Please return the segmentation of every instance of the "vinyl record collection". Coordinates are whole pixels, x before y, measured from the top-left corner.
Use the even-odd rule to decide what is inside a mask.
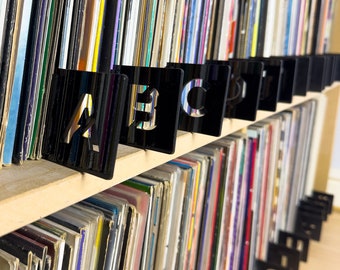
[[[257,109],[275,112],[277,102],[290,103],[294,95],[306,95],[306,90],[319,91],[340,77],[340,56],[327,55],[336,0],[220,0],[117,0],[0,0],[0,162],[3,167],[22,163],[26,160],[43,158],[80,171],[112,179],[118,143],[166,153],[174,152],[177,130],[220,136],[223,118],[236,118],[255,121]],[[297,231],[297,216],[304,213],[308,206],[297,207],[304,198],[314,126],[318,104],[316,100],[312,100],[255,123],[240,131],[184,155],[19,229],[0,238],[0,269],[257,269],[270,256],[271,244],[279,243],[283,231]]]
[[[4,253],[20,256],[20,264],[31,264],[34,269],[254,269],[255,259],[267,259],[268,243],[278,242],[279,231],[294,229],[296,205],[303,196],[316,110],[317,101],[310,101],[249,126],[245,131],[235,133],[128,180],[109,189],[4,236],[0,240],[0,246]]]
[[[0,18],[0,54],[1,64],[0,113],[1,117],[0,140],[0,151],[2,164],[21,163],[27,159],[37,159],[41,158],[49,96],[52,85],[52,77],[57,69],[66,69],[96,72],[109,72],[118,65],[164,67],[169,63],[186,63],[203,64],[208,60],[225,60],[236,58],[306,55],[327,52],[335,0],[314,0],[294,1],[290,0],[272,1],[267,0],[215,1],[166,1],[146,0],[142,1],[130,0],[109,1],[101,0],[50,0],[38,1],[34,0],[16,1],[2,0]]]

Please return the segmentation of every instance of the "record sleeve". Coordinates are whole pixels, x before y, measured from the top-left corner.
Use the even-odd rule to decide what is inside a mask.
[[[193,203],[192,218],[192,222],[191,227],[189,233],[191,234],[189,239],[188,246],[188,257],[187,262],[185,262],[186,267],[189,267],[189,269],[195,269],[198,255],[199,246],[201,230],[201,223],[203,215],[203,211],[205,202],[205,192],[208,179],[209,167],[209,159],[206,154],[195,151],[183,156],[183,158],[194,161],[198,163],[198,175],[199,179],[196,183],[194,191]]]
[[[83,269],[84,268],[80,268],[84,266],[85,262],[84,254],[86,254],[88,243],[90,229],[90,225],[89,223],[85,223],[82,221],[77,217],[70,216],[69,213],[67,213],[59,211],[59,212],[47,217],[47,218],[64,226],[79,233],[81,235],[80,242],[77,264],[77,268]],[[53,262],[58,264],[56,265],[61,265],[62,261],[57,257]]]
[[[16,79],[15,75],[17,63],[21,60],[18,57],[18,50],[20,35],[23,7],[23,2],[18,2],[16,9],[16,15],[14,24],[14,28],[11,30],[14,32],[12,38],[11,52],[9,64],[7,72],[7,78],[5,94],[3,105],[3,111],[0,117],[0,164],[4,164],[3,157],[5,154],[5,144],[6,134],[8,126],[8,119],[10,115],[10,107],[13,91],[13,86]],[[0,75],[0,84],[3,78],[1,76],[6,76],[6,72],[2,71],[5,73]],[[0,61],[2,61],[1,57]],[[1,97],[0,100],[1,103]]]
[[[202,22],[203,10],[203,0],[193,0],[189,1],[187,18],[187,22],[185,26],[186,27],[185,42],[184,54],[183,63],[198,63],[198,54],[199,38],[199,34],[201,30],[200,26],[200,22]],[[208,2],[210,1],[205,1]]]
[[[35,262],[37,265],[37,269],[41,270],[45,269],[46,265],[46,259],[48,248],[47,246],[24,235],[19,232],[13,232],[4,236],[3,237],[3,238],[21,248],[22,250],[31,251],[35,258]]]
[[[38,32],[33,55],[31,59],[32,62],[30,64],[32,73],[29,75],[29,79],[27,83],[27,89],[29,97],[25,102],[27,102],[25,123],[23,129],[23,144],[22,150],[23,160],[27,160],[29,158],[29,154],[32,136],[32,134],[34,127],[34,122],[36,110],[39,94],[39,87],[41,76],[42,66],[41,64],[43,60],[43,53],[45,49],[46,41],[46,36],[48,28],[48,22],[50,18],[51,0],[45,0],[42,2],[41,9],[39,15],[38,27],[37,30]]]
[[[43,101],[43,97],[44,97],[49,78],[48,69],[49,61],[53,58],[51,58],[53,51],[53,38],[51,38],[53,28],[57,23],[58,17],[58,6],[55,0],[51,0],[49,11],[49,17],[46,18],[46,31],[45,36],[43,41],[43,45],[39,67],[39,72],[40,76],[37,77],[35,88],[35,101],[33,105],[31,123],[32,121],[32,129],[30,132],[30,142],[29,149],[27,149],[27,154],[28,158],[35,159],[40,159],[39,148],[38,150],[40,137],[39,128],[41,124],[41,120]],[[62,5],[64,1],[58,1],[59,4]]]
[[[40,93],[42,97],[40,97],[40,113],[38,110],[38,119],[34,126],[34,132],[39,135],[35,137],[35,141],[31,144],[33,144],[34,150],[33,151],[36,159],[40,159],[42,156],[42,148],[45,129],[47,109],[51,86],[52,84],[52,77],[58,64],[57,58],[59,45],[59,37],[61,29],[61,25],[63,14],[64,0],[54,1],[55,4],[53,14],[53,22],[49,31],[51,31],[49,34],[51,39],[49,43],[48,57],[46,60],[46,78],[41,82],[41,86]]]
[[[268,14],[271,3],[269,2],[274,2],[276,1],[265,0],[261,0],[260,3],[259,12],[258,31],[257,44],[256,51],[252,53],[252,55],[257,56],[264,56],[265,39],[267,34],[268,35],[270,34],[266,32],[271,29],[272,26],[267,25],[267,21],[269,16],[272,16],[272,14]]]
[[[139,268],[142,256],[142,251],[145,232],[147,216],[148,212],[149,204],[149,196],[147,193],[139,191],[130,187],[120,184],[119,184],[103,192],[128,200],[127,201],[131,204],[136,207],[136,211],[138,212],[138,217],[136,225],[136,238],[131,245],[133,245],[132,253],[127,255],[131,255],[131,266]]]
[[[94,209],[85,205],[81,204],[76,204],[72,206],[79,211],[84,218],[92,219],[93,228],[93,232],[92,233],[90,242],[92,242],[92,249],[90,255],[87,255],[91,258],[90,259],[88,266],[91,270],[98,266],[97,265],[99,260],[99,255],[100,257],[102,242],[101,244],[102,239],[104,222],[104,216],[103,212],[97,209]]]
[[[135,48],[138,43],[138,38],[137,40],[138,35],[137,31],[138,25],[138,19],[140,15],[140,11],[142,3],[142,1],[136,0],[128,0],[127,3],[125,22],[124,38],[122,50],[122,57],[121,64],[126,65],[134,65],[137,57],[136,48]]]
[[[202,165],[201,160],[192,156],[187,155],[178,158],[174,160],[177,164],[182,170],[186,170],[189,174],[188,183],[186,193],[186,201],[184,201],[182,219],[181,237],[180,256],[177,260],[177,264],[179,268],[185,268],[189,267],[192,258],[195,262],[197,261],[191,257],[196,257],[197,247],[193,245],[195,242],[198,243],[199,232],[197,231],[200,226],[201,219],[199,217],[202,212],[203,205],[204,188],[202,191],[201,184],[201,179]],[[198,201],[200,196],[201,198],[200,202]],[[197,236],[195,233],[197,232]]]
[[[158,1],[157,6],[157,11],[155,19],[154,36],[151,51],[150,62],[150,66],[152,67],[156,67],[160,66],[159,64],[161,52],[162,50],[162,41],[164,34],[163,30],[165,26],[165,16],[166,14],[165,9],[167,4],[167,0],[161,0],[163,1]],[[171,5],[174,6],[174,3]]]
[[[182,44],[184,47],[184,35],[182,40],[182,36],[183,32],[185,33],[186,18],[187,10],[187,3],[185,3],[189,1],[182,0],[176,1],[176,3],[174,17],[174,23],[171,42],[170,58],[170,62],[177,63],[182,63],[183,61],[183,51]]]
[[[194,202],[195,191],[199,178],[197,177],[199,163],[195,162],[186,160],[180,157],[171,161],[170,160],[170,164],[176,165],[182,170],[183,174],[183,179],[186,184],[185,190],[184,199],[182,210],[181,222],[179,244],[179,249],[176,255],[176,268],[182,268],[185,266],[183,265],[187,260],[190,246],[188,244],[191,239],[192,235],[192,231],[191,227],[193,218],[192,217],[194,206],[196,202]]]
[[[199,248],[198,253],[197,267],[201,267],[209,269],[213,264],[212,257],[213,259],[213,250],[214,232],[216,224],[217,219],[218,197],[218,189],[220,185],[221,179],[222,159],[223,153],[221,147],[211,147],[207,146],[198,149],[197,151],[201,153],[206,155],[209,159],[209,166],[206,185],[205,196],[204,200],[205,204],[203,208]]]
[[[142,45],[140,53],[140,59],[138,65],[145,66],[150,66],[151,59],[152,53],[152,49],[155,31],[158,1],[156,0],[148,0],[146,6],[145,16],[144,20],[144,24],[143,28],[138,31],[143,32],[143,36],[141,40],[141,45]]]
[[[85,235],[83,249],[81,255],[81,266],[85,269],[91,269],[95,265],[98,260],[99,253],[103,221],[103,213],[97,210],[90,209],[85,206],[76,204],[60,211],[52,215],[60,219],[68,219],[68,222],[79,228],[86,228],[86,233]]]
[[[65,244],[65,240],[51,233],[31,224],[26,226],[19,229],[21,233],[48,247],[47,252],[46,259],[46,265],[50,265],[56,269],[62,269],[62,263],[64,258]]]
[[[122,63],[122,55],[124,43],[125,25],[126,18],[127,14],[126,9],[128,8],[127,5],[127,0],[122,0],[119,6],[119,1],[118,3],[118,7],[116,20],[114,30],[114,35],[112,48],[111,65],[111,69],[115,66],[113,65],[118,65]]]
[[[150,203],[145,235],[145,240],[143,248],[142,269],[153,269],[154,267],[155,254],[157,245],[159,228],[160,224],[161,210],[163,207],[163,183],[143,176],[137,176],[132,179],[124,182],[123,184],[148,192],[150,196]]]
[[[22,81],[22,87],[20,95],[20,100],[19,107],[17,124],[13,154],[13,162],[17,164],[22,163],[25,159],[24,154],[25,148],[29,142],[25,141],[26,136],[25,132],[30,102],[30,100],[34,98],[31,95],[31,91],[32,77],[34,73],[34,63],[38,63],[35,60],[37,48],[37,44],[38,40],[41,15],[42,8],[46,1],[33,1],[32,11],[28,35],[26,57],[27,61],[25,63]]]
[[[30,270],[32,267],[33,255],[32,251],[28,251],[25,249],[23,249],[18,246],[14,243],[3,238],[0,238],[0,250],[2,250],[14,256],[19,259],[19,268]]]
[[[164,11],[164,20],[162,32],[162,40],[160,45],[159,60],[158,66],[163,67],[165,67],[168,62],[170,62],[170,58],[172,51],[172,44],[174,36],[175,19],[176,13],[176,9],[177,3],[179,3],[182,1],[170,1],[166,0],[165,2]]]
[[[33,223],[33,226],[34,225],[51,233],[61,238],[65,237],[65,253],[69,252],[69,255],[65,255],[68,256],[69,260],[63,260],[63,267],[66,269],[74,269],[76,266],[78,262],[79,251],[79,247],[81,235],[75,231],[72,230],[62,225],[52,221],[45,218],[43,218]]]
[[[202,14],[202,20],[203,21],[199,22],[200,26],[198,37],[197,61],[196,62],[200,64],[204,64],[206,62],[208,45],[209,38],[209,34],[211,26],[213,2],[215,2],[211,0],[207,0],[209,1],[203,1]]]
[[[274,179],[272,174],[269,172],[271,168],[270,165],[274,165],[273,167],[275,168],[275,164],[271,164],[270,161],[275,159],[270,150],[274,148],[272,144],[273,138],[272,139],[273,132],[273,128],[271,124],[265,121],[254,125],[260,128],[264,128],[265,144],[262,162],[263,169],[261,177],[261,185],[259,205],[259,218],[258,225],[259,229],[257,235],[256,258],[260,259],[265,260],[267,253],[266,245],[262,244],[268,242],[268,218],[271,214],[270,209],[266,208],[271,204],[272,192],[272,188]]]
[[[223,153],[221,179],[221,183],[219,188],[218,199],[218,205],[216,227],[216,231],[214,243],[213,248],[213,264],[214,268],[218,269],[226,267],[227,263],[228,247],[228,240],[230,236],[229,233],[231,230],[230,226],[231,222],[231,212],[233,201],[233,191],[235,170],[236,152],[236,148],[235,141],[225,138],[224,138],[213,143],[213,144],[223,148]]]
[[[62,69],[66,69],[67,67],[67,62],[70,43],[71,28],[72,22],[72,17],[74,4],[75,0],[66,0],[64,8],[61,31],[60,45],[60,49],[59,58],[57,62],[57,67]]]
[[[144,41],[144,35],[148,35],[148,34],[145,28],[147,24],[146,24],[149,18],[148,15],[148,0],[144,0],[140,1],[138,13],[137,17],[133,18],[131,18],[137,22],[136,28],[135,37],[131,44],[128,45],[134,47],[130,47],[128,53],[132,53],[130,52],[133,51],[134,56],[132,60],[132,64],[130,65],[137,66],[142,66],[146,65],[142,62],[143,57],[142,56],[144,52],[145,45],[143,41]]]
[[[0,268],[4,270],[18,270],[19,264],[19,259],[16,257],[5,251],[0,249]]]
[[[94,19],[94,22],[91,29],[92,33],[95,37],[92,42],[94,44],[90,44],[89,53],[90,62],[89,60],[87,63],[87,69],[92,71],[95,72],[98,70],[98,59],[99,53],[102,34],[103,24],[103,17],[104,17],[106,1],[104,0],[98,0],[95,5],[97,10],[97,12],[93,13],[96,15]]]
[[[167,163],[149,171],[143,173],[143,174],[155,180],[163,182],[165,187],[164,200],[162,211],[162,221],[159,230],[159,237],[155,259],[155,269],[163,269],[167,267],[174,268],[176,261],[176,255],[178,251],[179,236],[182,211],[178,211],[178,209],[182,209],[184,197],[185,185],[184,179],[182,177],[182,171],[176,166]]]
[[[8,0],[2,0],[0,3],[0,46],[0,57],[1,63],[3,60],[3,53],[6,34],[6,30],[8,25],[7,23],[8,21],[8,17],[10,10],[10,5]],[[0,73],[1,75],[2,66],[1,64],[0,67]]]
[[[263,49],[263,55],[259,54],[258,56],[269,57],[272,55],[276,55],[274,49],[275,45],[274,44],[275,40],[274,37],[276,34],[276,30],[277,22],[276,24],[277,18],[276,14],[277,6],[279,1],[268,1],[268,4],[266,16],[266,20],[265,25],[266,25]],[[266,2],[266,0],[262,1]]]
[[[9,1],[7,8],[8,8],[5,25],[0,27],[4,27],[3,38],[3,49],[2,56],[0,59],[0,122],[0,133],[4,134],[6,122],[6,117],[4,120],[4,114],[9,114],[5,110],[5,104],[9,102],[10,96],[8,93],[9,90],[7,86],[12,74],[14,67],[11,68],[11,62],[15,64],[16,56],[16,50],[13,49],[14,55],[12,60],[12,48],[16,49],[16,44],[13,44],[14,39],[16,31],[15,33],[16,23],[18,4],[18,0],[13,1]],[[3,145],[2,141],[4,136],[2,135],[0,136],[0,144]],[[19,10],[20,10],[18,18],[20,19],[21,13],[21,9],[19,5]],[[0,155],[2,156],[2,151],[0,151]],[[17,21],[20,23],[20,20]]]
[[[222,20],[222,15],[221,15],[224,10],[223,6],[225,2],[224,0],[220,1],[213,1],[212,5],[212,9],[211,24],[208,38],[207,49],[207,53],[206,58],[207,60],[218,59],[215,55],[217,51],[216,44],[221,31],[220,32],[221,28],[219,24]]]
[[[129,224],[131,217],[130,208],[131,208],[126,200],[119,199],[110,195],[103,193],[99,193],[85,200],[85,202],[102,211],[105,215],[105,224],[101,249],[102,251],[99,258],[99,268],[117,268],[125,263],[125,256],[123,253],[123,246],[126,242],[129,229]]]

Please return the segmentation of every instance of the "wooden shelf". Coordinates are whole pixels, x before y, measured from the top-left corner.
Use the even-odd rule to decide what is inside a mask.
[[[179,131],[177,136],[176,149],[175,153],[171,155],[119,145],[113,180],[104,180],[94,176],[80,173],[45,160],[33,161],[27,161],[21,166],[11,166],[0,170],[0,218],[1,222],[0,231],[0,236],[12,231],[45,216],[64,208],[130,178],[159,165],[214,141],[218,139],[217,137]],[[304,102],[308,100],[320,97],[323,94],[314,92],[308,92],[307,96],[294,96],[292,104],[284,103],[279,103],[276,112],[258,111],[256,121],[259,121],[279,112]],[[225,119],[223,125],[222,133],[220,138],[242,129],[254,122],[235,119]]]

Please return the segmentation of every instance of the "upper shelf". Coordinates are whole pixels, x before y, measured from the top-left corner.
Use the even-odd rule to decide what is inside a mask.
[[[191,151],[218,139],[218,137],[179,131],[177,136],[176,149],[174,154],[170,155],[152,151],[148,151],[122,145],[119,145],[113,180],[104,180],[89,174],[83,174],[45,160],[33,161],[27,161],[21,166],[12,165],[11,167],[0,169],[0,220],[1,224],[0,229],[0,236],[5,234],[61,209],[73,204],[143,172]],[[244,128],[254,122],[235,119],[225,119],[220,138]],[[320,97],[322,94],[314,92],[308,92],[306,97],[294,96],[293,103],[278,103],[277,112],[279,112],[301,103],[307,100]],[[274,112],[258,111],[256,122],[275,114]]]

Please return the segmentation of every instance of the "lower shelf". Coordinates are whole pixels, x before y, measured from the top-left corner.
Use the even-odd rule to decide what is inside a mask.
[[[178,132],[177,145],[175,153],[171,155],[151,151],[147,151],[126,146],[119,145],[113,180],[106,181],[91,175],[80,173],[44,160],[34,161],[27,161],[21,166],[13,166],[0,170],[0,218],[1,222],[0,231],[0,236],[68,206],[106,189],[125,180],[191,151],[218,139],[219,138],[205,135],[185,132]],[[223,125],[221,137],[242,129],[254,122],[235,119],[225,119]],[[311,99],[317,99],[324,94],[313,92],[308,92],[307,96],[294,96],[292,104],[284,103],[279,103],[277,110],[279,112]],[[256,122],[275,114],[272,112],[262,111],[258,111]]]

